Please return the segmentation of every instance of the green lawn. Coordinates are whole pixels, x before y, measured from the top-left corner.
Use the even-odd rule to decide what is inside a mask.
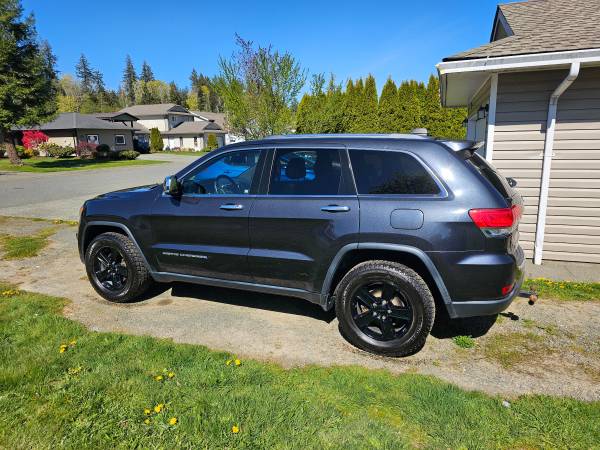
[[[163,161],[137,160],[99,160],[89,159],[67,158],[61,159],[46,157],[38,157],[29,159],[22,159],[23,165],[19,166],[12,165],[8,159],[4,158],[0,159],[0,171],[33,172],[51,172],[64,171],[81,170],[100,169],[117,167],[156,164],[164,163]]]
[[[40,251],[48,245],[48,239],[56,230],[53,228],[47,228],[31,236],[22,236],[0,235],[0,248],[3,252],[2,259],[19,259],[31,257],[38,255]],[[61,223],[61,221],[56,221],[56,223]]]
[[[465,391],[431,377],[414,374],[395,376],[385,371],[374,371],[361,368],[325,368],[313,367],[285,370],[275,365],[242,359],[238,366],[234,355],[210,351],[200,346],[176,344],[168,340],[87,331],[84,327],[59,315],[66,301],[37,294],[15,291],[3,284],[0,292],[0,448],[279,448],[317,449],[326,448],[528,448],[597,448],[600,441],[600,402],[592,403],[542,396],[527,396],[511,399],[509,408],[502,406],[503,398]]]
[[[522,289],[527,291],[533,286],[541,299],[546,298],[561,300],[596,301],[600,300],[600,283],[594,282],[578,282],[553,280],[542,278],[537,278],[533,279],[527,279],[524,283]]]

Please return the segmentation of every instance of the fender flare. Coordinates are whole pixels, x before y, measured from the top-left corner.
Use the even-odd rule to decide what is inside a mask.
[[[151,275],[154,272],[147,259],[146,260],[146,256],[142,250],[133,234],[129,228],[124,224],[119,222],[107,221],[91,221],[86,223],[82,233],[82,239],[81,252],[80,256],[82,261],[85,262],[85,252],[83,248],[83,243],[85,242],[88,231],[88,229],[94,226],[106,226],[118,228],[124,231],[141,255],[146,268],[150,271]]]
[[[329,295],[334,276],[343,257],[349,252],[353,250],[382,250],[393,251],[401,253],[408,253],[415,256],[421,260],[421,261],[429,271],[441,295],[448,312],[452,315],[454,309],[452,303],[449,293],[441,276],[434,263],[424,251],[415,247],[395,244],[377,243],[356,243],[348,244],[341,248],[335,256],[327,272],[321,291],[322,307],[327,310],[331,299]]]

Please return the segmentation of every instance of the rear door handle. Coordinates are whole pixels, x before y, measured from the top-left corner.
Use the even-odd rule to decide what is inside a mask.
[[[225,210],[241,210],[243,209],[243,205],[239,204],[224,204],[220,206],[220,209]]]
[[[346,206],[332,205],[327,205],[329,206],[325,206],[321,207],[321,211],[335,213],[342,212],[346,212],[350,211],[350,207]]]

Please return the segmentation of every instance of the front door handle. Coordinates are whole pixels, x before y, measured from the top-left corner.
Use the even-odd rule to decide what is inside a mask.
[[[327,205],[329,206],[325,206],[321,207],[321,211],[328,212],[336,213],[341,212],[346,212],[350,211],[350,207],[346,206],[332,205]]]
[[[239,204],[224,204],[220,206],[220,209],[225,210],[241,210],[243,209],[243,205]]]

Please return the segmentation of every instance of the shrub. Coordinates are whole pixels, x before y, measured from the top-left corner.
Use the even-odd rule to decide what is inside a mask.
[[[214,149],[218,148],[218,141],[215,135],[213,134],[208,134],[207,143],[205,150],[214,150]]]
[[[118,159],[125,160],[135,160],[140,154],[139,152],[132,150],[124,150],[118,153]]]
[[[6,157],[7,151],[7,150],[4,144],[0,144],[0,158],[2,158]]]
[[[111,155],[111,151],[110,147],[106,144],[100,144],[91,152],[91,156],[95,159],[108,159]]]
[[[84,158],[89,158],[94,156],[98,145],[96,144],[80,141],[77,145],[75,152],[77,157]]]
[[[20,159],[26,159],[30,158],[34,155],[33,150],[25,148],[24,146],[18,145],[15,148],[17,154]]]
[[[39,145],[48,141],[48,136],[44,133],[38,130],[24,130],[23,133],[22,141],[25,148],[33,150],[37,149]]]
[[[151,129],[150,138],[150,151],[153,152],[159,152],[163,150],[163,141],[159,131],[156,127]]]
[[[72,155],[76,151],[71,147],[63,147],[56,144],[47,145],[44,149],[48,156],[56,158],[66,158]]]

